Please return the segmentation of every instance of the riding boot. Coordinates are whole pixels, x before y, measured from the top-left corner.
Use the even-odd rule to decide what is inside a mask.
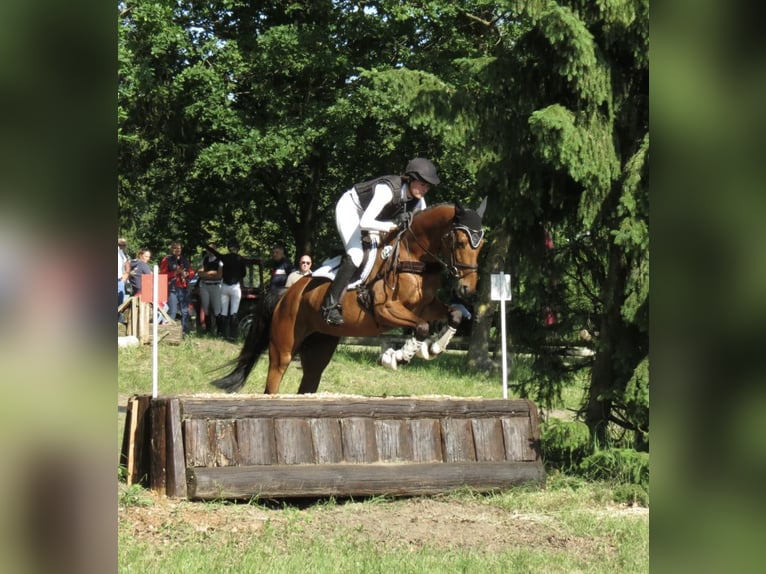
[[[331,325],[342,325],[344,322],[342,315],[342,308],[340,304],[342,296],[349,282],[356,272],[357,268],[350,257],[345,256],[343,259],[325,299],[322,309],[324,320]]]
[[[226,339],[230,341],[236,341],[238,332],[237,330],[238,326],[237,315],[229,315],[226,327]]]
[[[227,317],[220,314],[215,317],[216,327],[216,335],[219,337],[225,337],[226,333],[227,321]]]
[[[212,323],[213,321],[213,317],[211,314],[207,313],[206,312],[204,320],[205,328],[205,334],[209,336],[213,334],[213,327]]]

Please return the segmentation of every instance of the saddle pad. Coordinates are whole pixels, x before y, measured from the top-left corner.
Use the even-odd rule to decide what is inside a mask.
[[[378,238],[375,236],[371,236],[371,244],[369,250],[365,250],[365,257],[361,266],[361,275],[359,279],[349,284],[346,290],[353,290],[367,279],[372,269],[376,259],[378,251]],[[313,277],[322,277],[333,280],[341,264],[342,256],[339,255],[330,259],[323,261],[320,267],[311,273]]]

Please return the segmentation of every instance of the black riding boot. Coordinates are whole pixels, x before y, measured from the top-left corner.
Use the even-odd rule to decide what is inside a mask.
[[[226,339],[230,341],[236,341],[238,334],[237,330],[238,326],[237,315],[230,315],[227,322],[226,329]]]
[[[216,336],[224,338],[226,334],[227,321],[227,317],[219,314],[215,317],[216,329]]]
[[[322,309],[324,318],[327,323],[331,325],[342,325],[344,322],[342,315],[342,309],[340,303],[343,294],[348,284],[354,275],[357,269],[350,257],[346,256],[343,259],[325,299]]]

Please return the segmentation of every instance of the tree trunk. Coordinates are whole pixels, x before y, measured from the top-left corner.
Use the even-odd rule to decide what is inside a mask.
[[[615,362],[615,352],[620,347],[619,340],[623,332],[620,312],[624,295],[624,273],[618,248],[611,243],[609,251],[609,269],[607,278],[602,287],[601,299],[604,303],[604,309],[600,324],[600,328],[585,410],[585,422],[589,428],[591,439],[600,445],[606,444],[608,437],[607,431],[613,402],[609,395],[621,373],[616,373]]]
[[[493,235],[488,241],[484,248],[486,253],[480,274],[482,278],[478,286],[477,304],[475,306],[468,355],[468,363],[471,368],[481,371],[489,372],[495,370],[497,366],[490,357],[491,349],[490,329],[498,309],[498,303],[490,300],[491,284],[489,278],[492,273],[503,273],[510,243],[510,235],[502,232]],[[504,222],[497,226],[497,229],[504,229]],[[510,347],[510,336],[506,342]]]

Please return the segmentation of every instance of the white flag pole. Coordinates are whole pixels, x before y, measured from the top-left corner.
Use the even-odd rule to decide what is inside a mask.
[[[157,399],[158,393],[158,339],[159,293],[159,268],[155,263],[154,267],[153,282],[152,337],[152,397]]]
[[[503,399],[508,399],[507,369],[506,348],[506,331],[505,308],[505,300],[504,298],[500,300],[501,330],[502,358],[502,377]]]

